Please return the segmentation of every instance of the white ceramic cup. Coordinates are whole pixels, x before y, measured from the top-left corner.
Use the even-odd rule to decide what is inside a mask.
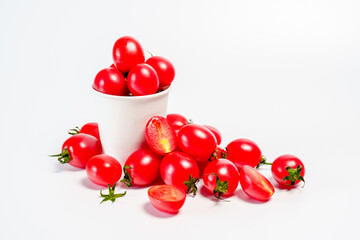
[[[145,141],[145,128],[148,121],[152,116],[161,116],[165,117],[167,112],[168,97],[171,87],[161,92],[155,94],[143,96],[117,96],[101,93],[93,89],[96,99],[95,97],[100,137],[104,153],[117,159],[121,164],[123,166],[128,157],[135,151],[141,148]]]

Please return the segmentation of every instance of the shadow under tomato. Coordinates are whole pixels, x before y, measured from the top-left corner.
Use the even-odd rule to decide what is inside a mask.
[[[238,189],[240,190],[235,191],[235,195],[237,196],[244,201],[249,203],[258,204],[263,204],[269,201],[270,200],[266,201],[261,201],[250,198],[242,189]]]
[[[92,182],[87,178],[83,178],[81,181],[81,184],[87,188],[90,189],[94,190],[98,190],[98,191],[102,189],[107,189],[106,187],[98,185]]]
[[[225,195],[224,194],[221,198],[223,199],[220,199],[216,198],[212,192],[210,191],[203,185],[202,187],[201,185],[200,191],[199,191],[201,195],[208,198],[213,201],[217,203],[222,202],[222,201],[229,202],[228,198],[229,198],[235,194]]]
[[[54,164],[54,171],[52,172],[57,173],[64,171],[68,171],[73,172],[83,171],[85,169],[75,167],[68,164],[62,164],[57,161]]]
[[[173,214],[169,213],[163,212],[157,209],[149,202],[148,201],[145,205],[144,203],[144,208],[145,212],[146,212],[151,215],[155,217],[162,218],[170,218],[175,216],[179,213],[178,212]]]
[[[165,184],[161,178],[158,178],[151,183],[147,185],[139,186],[133,185],[130,187],[126,186],[124,183],[120,182],[119,181],[119,186],[124,189],[135,189],[133,190],[140,189],[149,188],[153,186],[159,185],[163,185]]]

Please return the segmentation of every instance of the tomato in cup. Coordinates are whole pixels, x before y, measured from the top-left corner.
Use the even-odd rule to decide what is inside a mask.
[[[147,59],[146,63],[153,67],[157,74],[159,79],[159,86],[160,90],[163,90],[168,88],[171,84],[174,79],[175,75],[175,69],[171,62],[167,59],[163,57],[157,56],[153,56],[148,59]]]
[[[145,63],[141,63],[143,64],[138,64],[132,67],[129,72],[127,76],[127,81],[128,87],[133,96],[140,96],[153,94],[157,92],[159,88],[159,80],[157,74],[153,68],[149,65]]]
[[[129,92],[125,78],[122,73],[120,73],[117,69],[113,68],[105,68],[100,71],[96,76],[93,83],[93,88],[99,92],[106,94],[113,95],[122,96],[126,96],[130,93]]]

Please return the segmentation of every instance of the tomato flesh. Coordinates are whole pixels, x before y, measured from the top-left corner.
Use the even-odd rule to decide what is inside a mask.
[[[175,186],[167,185],[157,185],[159,186],[155,186],[148,189],[148,194],[151,204],[156,208],[161,211],[167,212],[170,213],[177,213],[184,203],[185,202],[186,194]]]

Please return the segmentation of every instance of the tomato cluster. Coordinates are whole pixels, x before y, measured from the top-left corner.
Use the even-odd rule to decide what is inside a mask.
[[[111,95],[124,96],[140,96],[153,94],[166,89],[170,86],[175,76],[175,69],[171,62],[166,58],[158,56],[152,56],[145,61],[145,57],[143,49],[139,42],[131,36],[125,36],[118,39],[113,46],[113,63],[110,67],[100,70],[93,81],[93,88],[99,92]]]

